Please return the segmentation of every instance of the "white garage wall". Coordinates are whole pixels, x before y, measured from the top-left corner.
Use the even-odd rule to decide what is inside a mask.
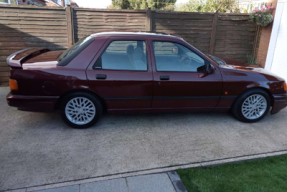
[[[276,74],[281,77],[287,80],[287,62],[286,58],[287,52],[287,0],[279,0],[277,5],[273,27],[269,46],[268,51],[265,68]]]

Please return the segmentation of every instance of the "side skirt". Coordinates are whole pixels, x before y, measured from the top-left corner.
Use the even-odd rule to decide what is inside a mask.
[[[107,112],[111,114],[122,114],[139,113],[159,113],[164,112],[162,113],[173,112],[228,112],[230,108],[182,108],[178,109],[162,108],[146,108],[144,109],[108,109]]]

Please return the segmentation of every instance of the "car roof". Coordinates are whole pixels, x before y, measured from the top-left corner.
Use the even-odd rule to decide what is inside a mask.
[[[152,32],[98,32],[100,33],[95,33],[90,35],[94,37],[105,36],[128,36],[126,35],[131,36],[146,36],[163,37],[169,37],[173,38],[182,39],[181,37],[174,36],[166,33]]]

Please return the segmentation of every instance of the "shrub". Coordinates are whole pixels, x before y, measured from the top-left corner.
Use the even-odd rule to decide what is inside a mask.
[[[251,55],[247,55],[247,63],[250,64],[254,65],[258,65],[256,57],[255,57]]]

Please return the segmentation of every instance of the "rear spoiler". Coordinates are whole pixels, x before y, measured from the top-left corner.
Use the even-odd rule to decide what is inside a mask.
[[[10,67],[21,68],[23,63],[28,59],[38,54],[43,53],[49,51],[50,51],[50,49],[44,48],[27,48],[14,53],[7,57],[7,60],[6,58],[7,63]]]

